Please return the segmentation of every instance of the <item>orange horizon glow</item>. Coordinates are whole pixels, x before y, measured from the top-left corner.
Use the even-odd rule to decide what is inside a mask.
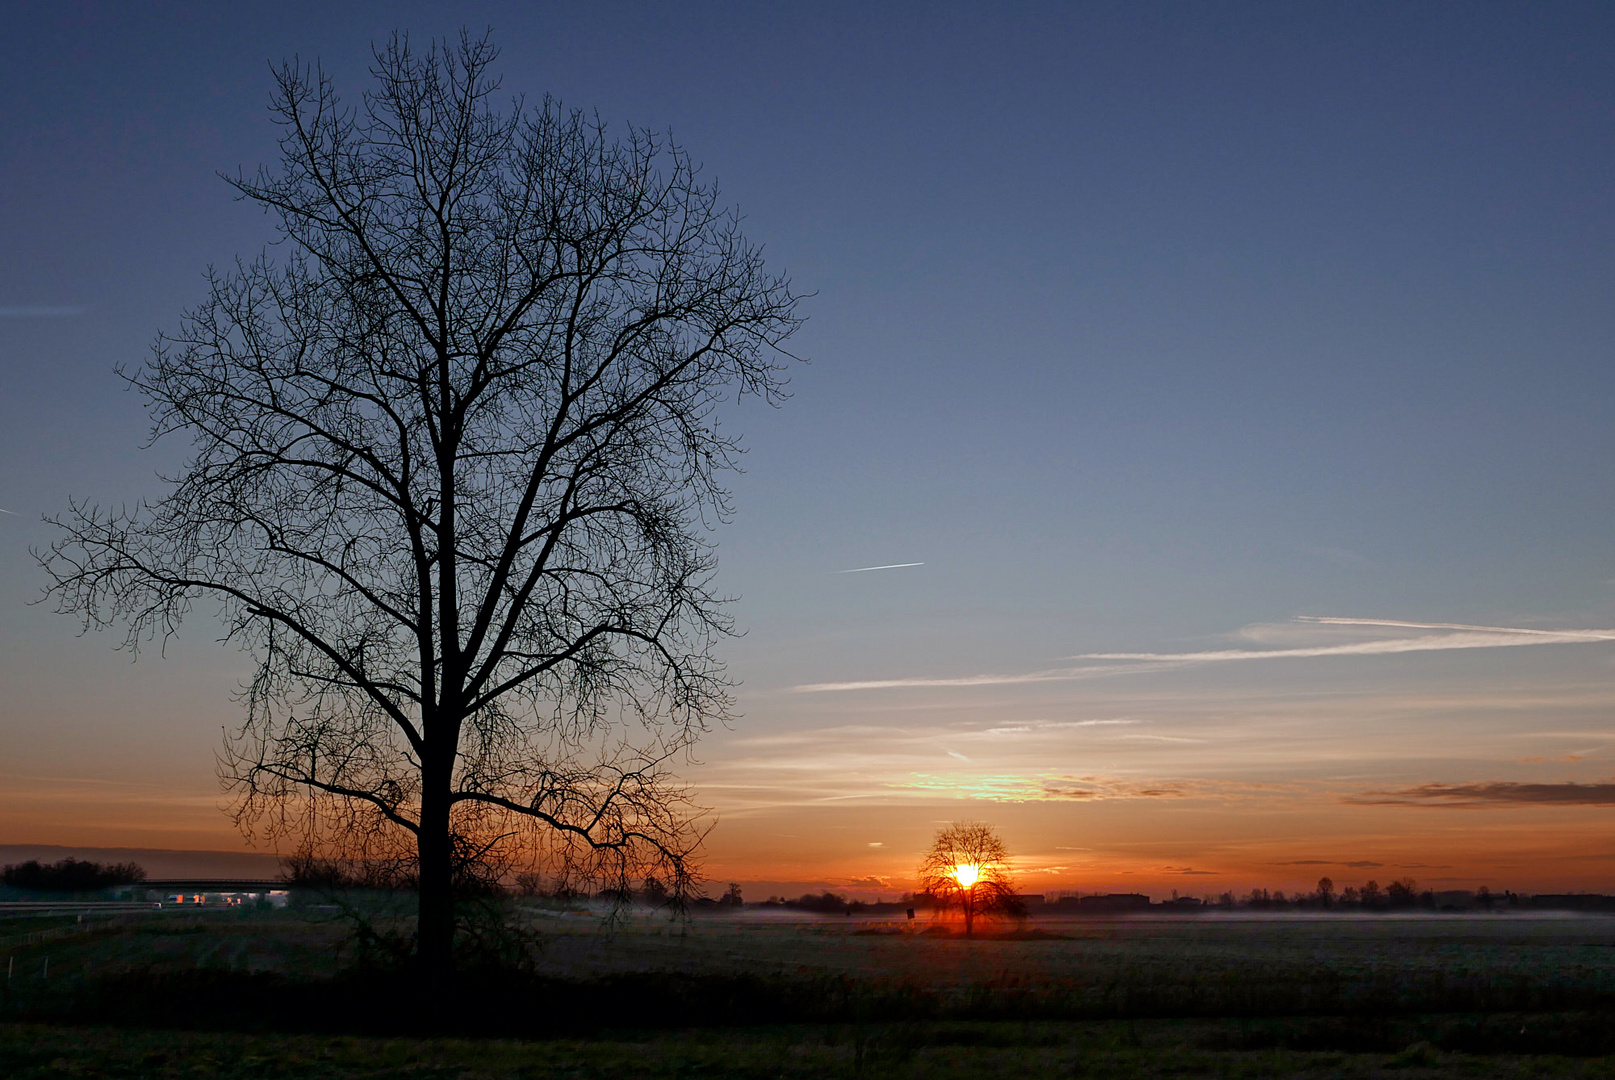
[[[1280,807],[1252,797],[1245,805],[1183,799],[1094,802],[1079,805],[997,804],[987,813],[951,804],[814,809],[814,832],[801,832],[801,808],[725,817],[706,843],[703,871],[711,882],[744,882],[749,894],[835,891],[866,897],[892,897],[919,887],[913,870],[939,821],[972,813],[994,823],[1010,848],[1009,869],[1020,892],[1142,892],[1154,896],[1244,894],[1255,888],[1309,891],[1328,875],[1337,889],[1412,876],[1422,888],[1536,892],[1615,892],[1615,854],[1609,854],[1609,815],[1574,807],[1410,811],[1400,807],[1343,805],[1324,796],[1311,801],[1285,796]],[[10,776],[0,790],[0,846],[55,845],[87,849],[151,850],[162,866],[189,850],[212,857],[273,859],[270,849],[250,847],[220,810],[219,797],[203,788],[176,792],[156,784]],[[11,853],[0,862],[33,856]]]

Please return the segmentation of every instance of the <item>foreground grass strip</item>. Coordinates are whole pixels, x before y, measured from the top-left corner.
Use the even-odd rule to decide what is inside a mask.
[[[1311,1052],[1277,1048],[1247,1050],[1205,1049],[1209,1028],[1202,1023],[869,1025],[795,1026],[761,1030],[681,1032],[584,1040],[383,1039],[183,1032],[9,1024],[0,1026],[0,1075],[16,1080],[147,1077],[157,1078],[252,1077],[258,1080],[324,1080],[328,1078],[497,1080],[546,1077],[609,1078],[713,1077],[786,1078],[880,1077],[884,1080],[943,1080],[950,1077],[1024,1075],[1172,1077],[1381,1077],[1422,1078],[1607,1077],[1615,1073],[1615,1058],[1480,1056],[1444,1052],[1424,1042],[1390,1053]]]

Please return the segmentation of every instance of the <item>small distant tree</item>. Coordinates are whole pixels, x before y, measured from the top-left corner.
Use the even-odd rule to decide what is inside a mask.
[[[848,898],[829,891],[819,894],[805,894],[788,905],[804,910],[830,914],[841,914],[849,907]]]
[[[982,915],[1013,912],[1017,905],[1013,882],[1007,868],[1008,850],[991,825],[978,822],[955,822],[938,831],[931,847],[921,863],[918,874],[923,890],[931,895],[940,907],[958,906],[963,913],[967,937],[972,936],[975,917]]]
[[[719,904],[738,908],[743,906],[742,890],[738,883],[730,883],[728,889],[718,901]]]
[[[1331,878],[1324,876],[1319,879],[1317,886],[1317,895],[1320,906],[1327,908],[1333,905],[1334,884]]]
[[[1396,907],[1411,906],[1416,902],[1418,894],[1416,881],[1408,876],[1390,883],[1386,889],[1386,899],[1391,906]]]
[[[640,896],[644,903],[652,907],[662,907],[668,902],[669,894],[666,885],[658,878],[654,876],[647,876],[644,880]]]
[[[1359,895],[1362,906],[1366,908],[1376,906],[1381,900],[1381,890],[1377,880],[1371,879],[1361,888]]]
[[[1494,898],[1491,891],[1487,885],[1481,885],[1476,893],[1477,902],[1485,909],[1490,910],[1494,902]]]

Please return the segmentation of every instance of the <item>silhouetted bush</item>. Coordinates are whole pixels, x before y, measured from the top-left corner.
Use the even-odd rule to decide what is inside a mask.
[[[140,882],[146,879],[146,871],[135,862],[104,864],[68,857],[48,866],[36,860],[6,865],[0,872],[0,880],[8,887],[33,891],[56,892],[87,892]]]

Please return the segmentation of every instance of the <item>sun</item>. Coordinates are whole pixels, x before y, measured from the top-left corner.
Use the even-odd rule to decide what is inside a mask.
[[[952,874],[962,888],[969,889],[976,883],[980,875],[980,866],[973,864],[958,864],[953,867]]]

